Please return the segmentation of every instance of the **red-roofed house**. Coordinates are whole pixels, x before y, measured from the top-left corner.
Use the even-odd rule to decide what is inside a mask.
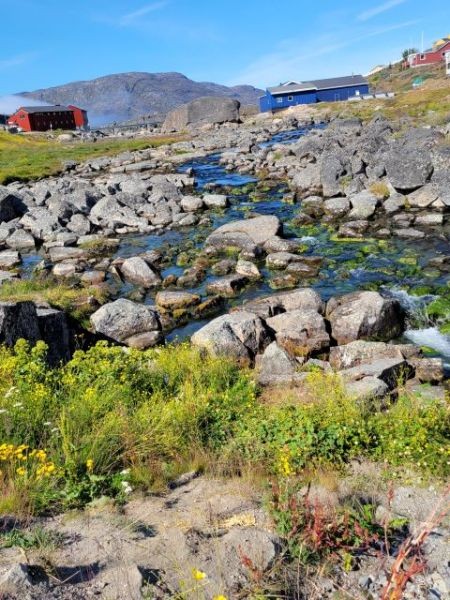
[[[423,52],[409,55],[408,59],[408,63],[410,67],[417,67],[424,66],[441,63],[445,63],[445,57],[446,53],[450,51],[450,38],[446,38],[445,40],[441,40],[443,43],[430,49]]]

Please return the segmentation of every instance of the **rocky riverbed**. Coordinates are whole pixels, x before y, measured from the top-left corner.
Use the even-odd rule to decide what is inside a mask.
[[[450,205],[449,182],[450,151],[444,132],[433,129],[413,129],[378,118],[366,124],[354,119],[336,119],[329,123],[300,123],[292,119],[204,127],[190,141],[69,166],[65,175],[32,183],[14,183],[0,188],[0,263],[2,281],[29,276],[34,271],[77,284],[106,288],[113,302],[92,316],[92,328],[111,339],[144,348],[162,341],[187,338],[217,315],[224,314],[242,304],[284,290],[310,287],[325,301],[360,290],[378,291],[386,299],[396,299],[406,315],[381,339],[407,341],[431,347],[431,356],[450,357],[450,344],[429,318],[416,319],[425,305],[446,291],[450,272],[447,209]],[[323,358],[330,347],[348,342],[329,331],[329,321],[324,321],[327,342],[312,351]],[[118,310],[119,328],[108,326],[118,298],[128,298],[128,304]],[[359,336],[363,339],[379,338],[373,332]]]

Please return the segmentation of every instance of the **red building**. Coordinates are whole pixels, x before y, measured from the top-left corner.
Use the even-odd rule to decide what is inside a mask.
[[[408,58],[408,63],[410,67],[417,67],[441,63],[445,63],[445,57],[446,53],[450,51],[450,38],[448,41],[444,41],[444,43],[431,49],[425,51],[421,53],[411,54]]]
[[[45,131],[58,129],[69,130],[74,130],[78,128],[84,128],[88,125],[87,112],[74,106],[69,107],[58,105],[54,106],[44,106],[22,107],[17,110],[8,120],[8,125],[15,126],[26,132],[37,131]]]

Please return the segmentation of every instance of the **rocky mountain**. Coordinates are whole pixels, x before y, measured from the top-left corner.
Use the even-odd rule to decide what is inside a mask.
[[[198,98],[206,96],[216,96],[227,97],[238,100],[243,104],[256,104],[259,96],[264,92],[256,88],[244,85],[231,87],[208,82],[196,82],[177,72],[162,73],[131,72],[106,76],[91,80],[75,82],[55,87],[28,92],[21,92],[22,96],[53,104],[67,104],[72,103],[88,110],[91,123],[99,125],[118,121],[133,120],[145,115],[153,115],[159,121],[172,109]]]

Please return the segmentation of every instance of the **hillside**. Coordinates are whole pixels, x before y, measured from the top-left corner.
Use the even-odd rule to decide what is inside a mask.
[[[434,89],[446,87],[450,87],[450,78],[446,77],[444,63],[437,65],[430,65],[413,69],[401,70],[400,65],[395,65],[391,68],[387,68],[375,74],[369,78],[371,88],[375,91],[385,91],[404,92],[412,89],[413,82],[419,78],[423,79],[423,83],[422,87],[426,89]]]
[[[93,80],[74,82],[51,88],[21,93],[22,96],[54,104],[76,104],[88,110],[91,122],[98,125],[112,122],[135,119],[144,115],[154,115],[160,120],[169,110],[202,96],[221,96],[237,99],[243,104],[255,104],[262,91],[251,86],[240,86],[230,87],[208,82],[196,82],[179,73],[148,73],[132,72],[105,76]]]

